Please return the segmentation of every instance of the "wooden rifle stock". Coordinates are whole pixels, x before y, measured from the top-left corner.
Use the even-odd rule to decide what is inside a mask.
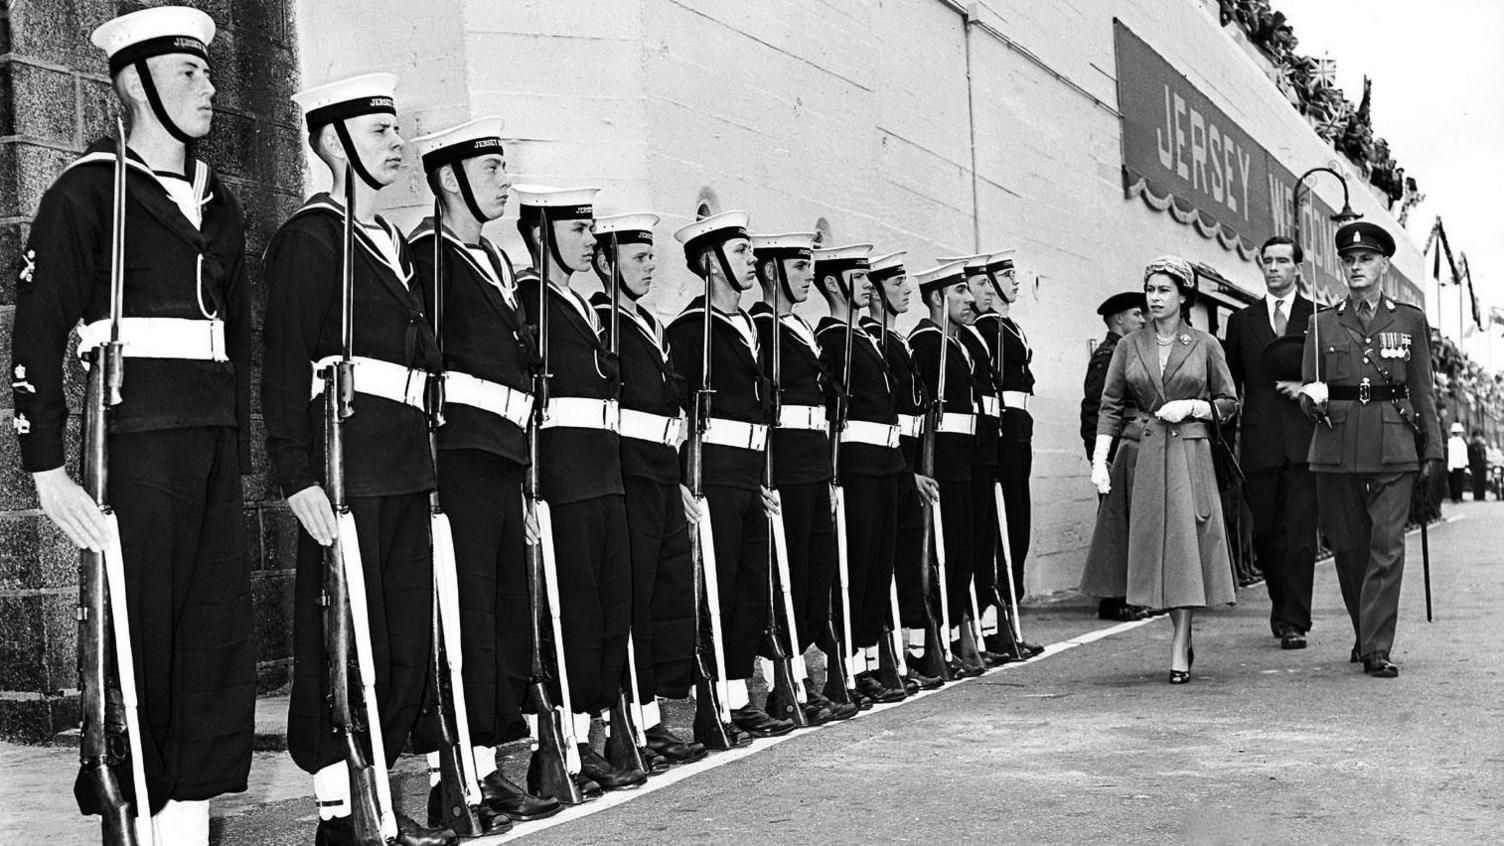
[[[834,413],[830,421],[831,517],[837,545],[837,582],[827,619],[829,638],[835,654],[827,656],[827,676],[822,692],[825,697],[839,704],[853,704],[852,690],[855,686],[850,676],[851,636],[852,625],[849,586],[848,542],[839,467],[840,439],[846,424],[851,363],[854,310],[850,288],[842,281],[847,311],[845,322],[842,379],[835,392]],[[837,602],[840,609],[840,627],[835,624]]]

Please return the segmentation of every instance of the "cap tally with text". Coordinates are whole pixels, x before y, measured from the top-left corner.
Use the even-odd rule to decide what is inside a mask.
[[[936,266],[914,274],[921,294],[927,294],[935,290],[954,284],[964,282],[965,276],[964,272],[965,266],[964,261],[943,262]]]
[[[691,223],[677,230],[673,235],[683,246],[687,257],[703,246],[741,238],[748,238],[747,228],[750,216],[744,211],[734,210],[719,213]]]
[[[484,155],[504,153],[501,135],[505,120],[498,116],[487,116],[416,138],[413,142],[426,172],[430,173],[448,164]]]
[[[991,254],[986,261],[986,270],[991,273],[995,273],[1014,268],[1016,249],[1006,249]]]
[[[960,256],[942,257],[936,260],[942,264],[958,262],[962,263],[964,272],[967,276],[986,272],[989,254],[983,253],[981,254]]]
[[[1143,291],[1129,291],[1115,294],[1104,300],[1095,311],[1099,316],[1107,317],[1136,308],[1143,310],[1147,308],[1145,295]]]
[[[326,125],[355,117],[372,114],[396,114],[394,94],[398,79],[393,73],[377,72],[350,77],[306,89],[292,95],[292,99],[303,110],[309,131],[316,130]]]
[[[880,256],[872,259],[869,266],[869,280],[875,283],[880,283],[899,275],[905,272],[904,262],[908,251],[899,251]]]
[[[95,28],[90,36],[91,44],[107,53],[111,77],[132,64],[153,57],[175,53],[183,53],[196,56],[207,61],[207,45],[212,42],[216,32],[216,25],[210,16],[200,10],[179,6],[164,6],[140,10],[108,21]]]
[[[817,276],[842,273],[852,270],[867,270],[869,266],[869,258],[873,245],[869,244],[855,244],[813,250],[813,257]]]
[[[766,234],[755,234],[750,237],[755,254],[761,258],[780,257],[809,259],[812,257],[816,232],[802,232],[800,233]]]
[[[1359,220],[1347,223],[1338,229],[1335,238],[1335,244],[1339,254],[1360,249],[1370,250],[1391,258],[1397,248],[1394,239],[1383,227],[1368,221]]]
[[[524,220],[539,219],[546,208],[548,219],[558,221],[592,218],[594,198],[600,189],[595,187],[561,188],[530,184],[513,185],[510,193],[518,199],[520,217]]]
[[[607,244],[614,238],[618,245],[631,244],[653,244],[653,229],[661,219],[658,215],[650,213],[629,213],[596,218],[591,229],[598,243]]]

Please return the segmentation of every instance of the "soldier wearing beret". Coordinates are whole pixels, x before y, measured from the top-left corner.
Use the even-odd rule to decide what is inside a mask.
[[[1302,406],[1319,420],[1308,454],[1321,507],[1320,522],[1333,547],[1342,594],[1356,634],[1350,661],[1359,662],[1370,676],[1393,679],[1399,672],[1390,655],[1395,633],[1404,560],[1404,528],[1417,471],[1424,480],[1438,472],[1444,449],[1434,399],[1429,326],[1422,310],[1382,295],[1381,283],[1396,245],[1388,232],[1373,223],[1358,220],[1339,228],[1335,240],[1349,287],[1349,296],[1333,309],[1315,314],[1304,348]]]
[[[1145,321],[1145,297],[1141,290],[1117,293],[1103,301],[1097,310],[1107,327],[1107,335],[1092,351],[1083,384],[1083,399],[1081,405],[1081,432],[1088,460],[1090,460],[1096,437],[1099,410],[1112,353],[1120,339],[1142,327]],[[1099,602],[1098,617],[1105,620],[1127,621],[1142,618],[1148,610],[1128,605],[1124,597],[1107,597]],[[1109,452],[1109,462],[1115,456],[1117,443],[1115,439]],[[1134,412],[1125,408],[1125,418],[1132,416]]]

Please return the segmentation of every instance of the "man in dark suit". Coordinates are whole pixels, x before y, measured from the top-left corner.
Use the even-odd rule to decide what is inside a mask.
[[[1345,301],[1315,317],[1304,347],[1302,408],[1331,424],[1316,426],[1308,457],[1322,506],[1321,523],[1332,544],[1342,594],[1356,634],[1350,661],[1361,661],[1370,677],[1396,678],[1399,669],[1389,659],[1396,628],[1405,554],[1404,528],[1417,471],[1424,482],[1440,472],[1443,444],[1435,404],[1429,325],[1421,308],[1400,304],[1382,294],[1381,283],[1395,249],[1393,236],[1375,224],[1358,220],[1337,230],[1336,244],[1351,292]]]
[[[1316,541],[1316,488],[1306,460],[1314,424],[1299,408],[1299,380],[1283,379],[1272,371],[1262,353],[1278,336],[1304,337],[1313,311],[1312,301],[1298,294],[1302,247],[1281,235],[1264,242],[1259,255],[1267,289],[1267,297],[1233,314],[1228,321],[1224,344],[1231,373],[1243,399],[1240,461],[1247,478],[1242,491],[1252,513],[1254,550],[1271,599],[1270,627],[1284,649],[1303,649],[1311,622],[1311,600]]]

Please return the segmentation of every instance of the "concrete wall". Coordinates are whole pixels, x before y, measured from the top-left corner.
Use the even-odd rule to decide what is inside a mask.
[[[1075,585],[1096,508],[1077,432],[1079,393],[1090,341],[1103,333],[1093,307],[1108,294],[1137,286],[1146,259],[1170,251],[1207,264],[1248,292],[1263,291],[1255,265],[1123,193],[1112,19],[1120,18],[1294,171],[1339,159],[1269,81],[1266,69],[1217,24],[1216,5],[1183,0],[1072,0],[1066,4],[997,0],[967,5],[939,0],[775,0],[752,4],[730,0],[441,0],[425,3],[421,22],[392,0],[361,4],[364,14],[349,15],[347,1],[298,4],[303,32],[302,67],[313,83],[324,69],[397,71],[404,125],[424,128],[492,112],[507,116],[510,166],[516,181],[602,186],[602,212],[650,209],[665,216],[658,233],[661,280],[649,303],[669,316],[695,293],[669,234],[694,216],[698,204],[751,211],[754,231],[787,231],[823,225],[831,243],[873,241],[880,251],[910,249],[911,269],[940,254],[1017,247],[1025,290],[1014,312],[1034,340],[1036,358],[1035,527],[1028,590],[1046,594]],[[413,224],[431,200],[414,178],[382,198],[398,221]],[[1355,187],[1353,204],[1371,220],[1393,222],[1372,192]],[[518,260],[522,251],[510,216],[487,229]],[[1395,260],[1411,279],[1422,279],[1419,254],[1407,243]],[[1320,180],[1314,190],[1340,209],[1340,186]],[[465,85],[466,91],[440,90],[443,79]],[[454,104],[468,95],[468,115]]]
[[[8,360],[21,248],[41,196],[58,173],[92,141],[113,131],[116,108],[103,55],[89,45],[88,34],[99,23],[144,4],[103,0],[17,0],[0,11],[0,344]],[[20,470],[8,390],[0,393],[0,580],[0,736],[42,740],[77,723],[76,700],[66,695],[77,688],[75,604],[78,554],[38,510],[32,481]],[[264,300],[259,258],[269,236],[301,196],[296,118],[287,97],[293,86],[292,0],[207,1],[189,3],[211,13],[221,30],[210,49],[217,92],[214,131],[195,153],[216,168],[247,210],[247,265],[256,284],[257,310]],[[290,514],[267,481],[264,451],[258,448],[244,482],[262,688],[285,684],[290,652],[290,603],[294,540]],[[256,409],[256,444],[265,441]],[[81,386],[70,399],[77,410]],[[73,386],[83,384],[75,366]]]

